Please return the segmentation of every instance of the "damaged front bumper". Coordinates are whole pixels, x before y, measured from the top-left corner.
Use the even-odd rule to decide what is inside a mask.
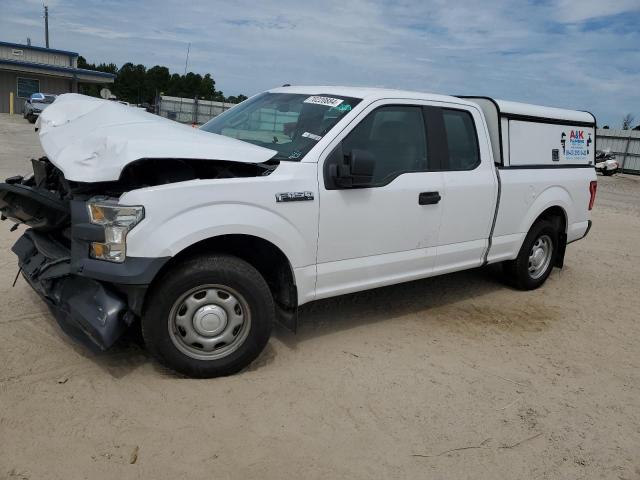
[[[19,259],[19,265],[22,275],[35,291],[41,295],[49,305],[61,327],[68,333],[84,343],[88,340],[101,349],[108,349],[134,320],[135,316],[123,298],[98,281],[71,274],[71,252],[60,244],[46,235],[29,229],[15,244],[12,249]]]
[[[20,224],[30,227],[11,248],[18,255],[20,270],[24,278],[46,301],[53,311],[57,320],[66,332],[88,344],[104,350],[110,347],[135,319],[141,315],[148,286],[169,258],[127,257],[119,263],[89,258],[90,246],[93,242],[103,243],[106,239],[104,226],[91,223],[87,206],[89,194],[73,195],[60,171],[54,168],[46,158],[32,161],[35,174],[27,178],[13,177],[0,184],[0,220],[12,220],[15,224],[12,231]]]
[[[112,264],[76,255],[74,251],[84,243],[76,236],[72,242],[72,248],[68,248],[49,234],[28,229],[11,249],[18,256],[20,271],[27,282],[47,303],[64,331],[85,345],[105,350],[112,346],[122,334],[142,313],[145,295],[149,284],[168,258],[149,259],[141,258],[130,258],[122,264]]]

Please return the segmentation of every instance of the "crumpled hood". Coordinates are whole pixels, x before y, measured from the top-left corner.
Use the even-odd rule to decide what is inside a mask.
[[[62,171],[67,180],[83,182],[117,181],[124,167],[133,161],[145,158],[172,158],[235,161],[245,163],[263,163],[278,152],[242,141],[192,128],[147,112],[143,110],[118,103],[77,94],[62,94],[40,115],[36,124],[44,152],[52,163]]]

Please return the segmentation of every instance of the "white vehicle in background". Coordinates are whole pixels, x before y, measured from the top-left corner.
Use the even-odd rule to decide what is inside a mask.
[[[63,95],[38,121],[40,139],[47,156],[33,162],[34,176],[9,178],[0,188],[0,209],[5,217],[29,227],[14,245],[23,277],[49,303],[61,324],[105,350],[133,323],[140,321],[147,348],[169,367],[192,377],[212,377],[237,372],[258,356],[267,342],[276,319],[295,331],[298,306],[315,300],[501,262],[509,281],[521,290],[540,288],[555,267],[562,267],[566,245],[587,236],[596,190],[594,159],[595,118],[591,114],[479,97],[464,98],[394,90],[320,86],[277,88],[253,97],[195,129],[120,104],[73,94]]]
[[[595,168],[597,172],[601,173],[606,176],[610,176],[618,172],[620,167],[615,155],[608,151],[597,151],[595,161]]]
[[[33,93],[25,102],[23,110],[23,118],[27,119],[30,123],[34,123],[42,112],[45,109],[55,101],[56,95],[44,93]]]

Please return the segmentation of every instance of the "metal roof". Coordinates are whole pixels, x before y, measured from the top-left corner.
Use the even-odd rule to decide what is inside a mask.
[[[64,67],[31,62],[12,60],[4,59],[0,59],[0,64],[21,66],[31,68],[47,71],[62,72],[74,75],[80,74],[85,75],[89,75],[113,79],[117,76],[110,73],[91,70],[69,67]]]
[[[68,51],[36,46],[30,45],[19,44],[15,43],[0,41],[0,46],[4,46],[14,48],[24,49],[28,49],[45,52],[62,54],[77,57],[80,55],[75,52]]]

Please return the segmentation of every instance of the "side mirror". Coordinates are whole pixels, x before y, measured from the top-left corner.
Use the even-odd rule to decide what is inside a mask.
[[[375,165],[374,159],[372,155],[369,151],[357,149],[353,149],[349,154],[344,156],[344,163],[331,165],[330,174],[334,181],[336,186],[340,188],[353,188],[369,186],[373,177]]]

